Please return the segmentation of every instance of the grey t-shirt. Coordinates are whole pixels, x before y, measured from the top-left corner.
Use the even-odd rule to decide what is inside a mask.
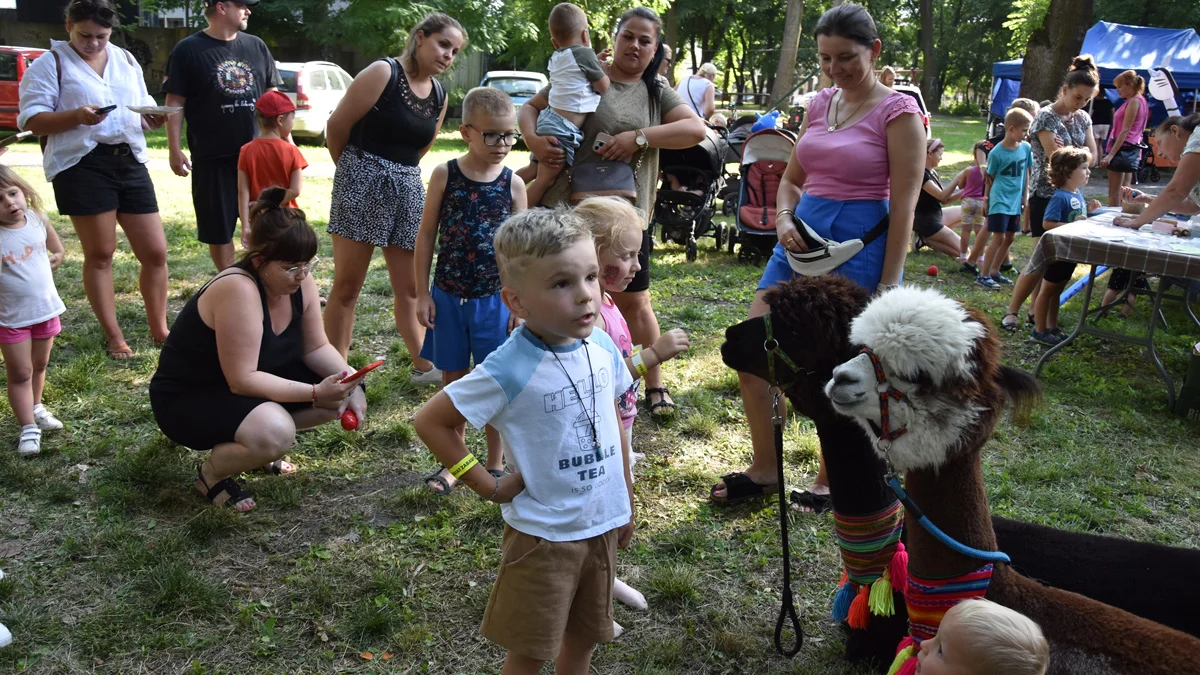
[[[614,136],[625,131],[631,131],[661,124],[663,115],[677,107],[686,104],[679,95],[664,82],[660,82],[658,100],[652,111],[645,83],[639,80],[631,85],[614,81],[603,95],[595,112],[589,115],[582,128],[584,139],[575,156],[575,165],[602,160],[592,149],[597,133],[603,132]],[[631,163],[637,168],[638,158],[642,159],[640,167],[635,173],[638,195],[636,206],[646,214],[648,221],[652,211],[657,187],[659,156],[657,147],[634,153]],[[542,200],[542,205],[551,206],[569,203],[569,169],[560,174],[555,184],[548,189]],[[544,96],[550,95],[548,87],[539,92]]]

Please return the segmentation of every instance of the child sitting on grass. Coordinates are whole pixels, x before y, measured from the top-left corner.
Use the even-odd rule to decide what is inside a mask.
[[[40,453],[42,431],[62,429],[63,425],[42,403],[47,365],[55,337],[61,330],[59,316],[66,310],[54,284],[53,273],[63,261],[64,247],[41,207],[40,199],[28,183],[7,166],[0,165],[0,352],[4,357],[8,401],[21,428],[17,448],[19,456],[32,456]]]
[[[430,180],[414,254],[418,295],[418,320],[428,330],[420,355],[441,371],[444,386],[464,377],[471,369],[472,357],[476,366],[502,345],[517,322],[500,298],[501,283],[493,242],[496,231],[509,216],[526,208],[525,183],[502,164],[516,140],[513,106],[510,96],[498,89],[480,86],[469,90],[463,102],[463,122],[459,132],[468,144],[467,154],[435,167]],[[497,430],[489,426],[485,430],[488,451],[486,469],[498,477],[503,472],[503,455]],[[437,494],[448,495],[453,490],[455,478],[443,469],[425,480]],[[432,289],[429,281],[436,237],[439,251]]]
[[[1023,110],[1014,107],[1005,116],[1006,134],[1003,141],[992,149],[989,154],[984,196],[988,201],[987,230],[994,235],[987,245],[985,257],[975,283],[990,290],[999,290],[1002,284],[1012,284],[1010,280],[998,273],[1001,263],[1005,260],[1016,232],[1020,230],[1020,218],[1028,199],[1029,176],[1032,159],[1031,145],[1024,140],[1033,118]],[[978,241],[970,256],[977,258],[980,247]],[[970,258],[965,265],[972,265]]]
[[[300,150],[288,140],[294,124],[295,106],[286,94],[272,89],[259,97],[255,106],[255,114],[259,128],[259,136],[241,148],[238,159],[238,211],[242,226],[241,243],[247,249],[250,241],[250,204],[268,187],[282,187],[287,190],[283,205],[288,208],[299,208],[296,199],[302,190],[302,171],[309,165]]]
[[[1090,179],[1090,154],[1086,149],[1068,146],[1057,150],[1050,159],[1049,182],[1056,190],[1047,205],[1044,218],[1044,230],[1049,231],[1067,223],[1087,219],[1087,213],[1101,207],[1097,200],[1086,201],[1081,191]],[[1032,340],[1050,346],[1056,345],[1066,339],[1066,335],[1058,327],[1059,299],[1061,293],[1075,270],[1075,263],[1065,262],[1054,262],[1047,266],[1043,275],[1042,287],[1034,303],[1034,315],[1035,325],[1030,336]]]
[[[1015,611],[984,599],[969,599],[958,603],[944,615],[936,636],[922,643],[918,655],[917,674],[922,675],[1045,675],[1049,661],[1049,646],[1039,626],[1029,618]]]
[[[627,439],[621,431],[619,404],[633,380],[619,350],[605,332],[594,330],[601,297],[596,249],[586,223],[569,211],[534,208],[512,216],[496,231],[495,246],[504,302],[523,322],[503,345],[463,378],[448,385],[424,406],[413,423],[421,439],[454,476],[484,498],[500,503],[504,526],[501,563],[483,620],[481,634],[508,650],[501,674],[539,674],[545,661],[554,660],[558,673],[587,673],[595,645],[613,639],[612,591],[617,549],[627,547],[633,533],[633,503]],[[495,426],[505,443],[513,473],[499,477],[491,476],[466,449],[458,427],[468,422],[474,427]]]

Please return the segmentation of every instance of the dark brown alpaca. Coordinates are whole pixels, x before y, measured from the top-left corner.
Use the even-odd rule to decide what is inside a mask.
[[[836,410],[857,417],[876,439],[886,430],[907,429],[887,448],[887,457],[896,470],[904,472],[906,490],[931,521],[960,543],[985,551],[997,550],[982,473],[980,451],[993,432],[1007,401],[1023,404],[1036,390],[1036,382],[1025,373],[1000,365],[1000,346],[986,318],[931,290],[900,288],[876,299],[853,323],[851,340],[870,348],[880,360],[886,381],[905,396],[901,400],[889,399],[889,424],[883,420],[875,368],[868,354],[858,355],[837,368],[826,389]],[[1051,673],[1179,674],[1199,672],[1200,639],[1076,594],[1039,585],[998,562],[985,597],[1027,615],[1040,624],[1051,644]],[[910,574],[927,579],[959,577],[981,567],[981,561],[955,552],[934,537],[909,514],[908,543]]]

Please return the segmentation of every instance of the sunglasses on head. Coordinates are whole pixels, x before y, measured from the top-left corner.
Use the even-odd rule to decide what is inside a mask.
[[[114,10],[107,6],[97,5],[96,3],[85,0],[81,2],[77,2],[73,8],[78,10],[82,13],[104,21],[111,21],[116,15]]]

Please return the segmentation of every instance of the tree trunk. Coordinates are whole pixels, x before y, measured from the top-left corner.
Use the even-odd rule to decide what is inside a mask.
[[[919,41],[923,59],[920,87],[927,106],[930,112],[937,112],[940,106],[940,95],[937,81],[938,77],[937,56],[935,44],[933,0],[920,0],[919,5],[920,24],[921,24]]]
[[[803,0],[788,0],[785,19],[785,26],[782,39],[778,64],[775,73],[771,96],[773,101],[781,100],[794,86],[797,63],[797,55],[801,32],[801,24],[803,16],[804,4]]]
[[[1020,96],[1037,101],[1056,98],[1064,76],[1070,66],[1072,59],[1079,53],[1085,34],[1092,22],[1094,0],[1050,0],[1050,5],[1042,26],[1031,34],[1023,61]]]
[[[675,86],[674,65],[679,62],[679,57],[682,52],[682,46],[678,40],[679,34],[679,22],[678,13],[674,1],[669,7],[666,13],[665,30],[665,40],[666,44],[670,45],[673,51],[672,58],[673,64],[668,69],[666,76],[668,81],[673,88]]]

